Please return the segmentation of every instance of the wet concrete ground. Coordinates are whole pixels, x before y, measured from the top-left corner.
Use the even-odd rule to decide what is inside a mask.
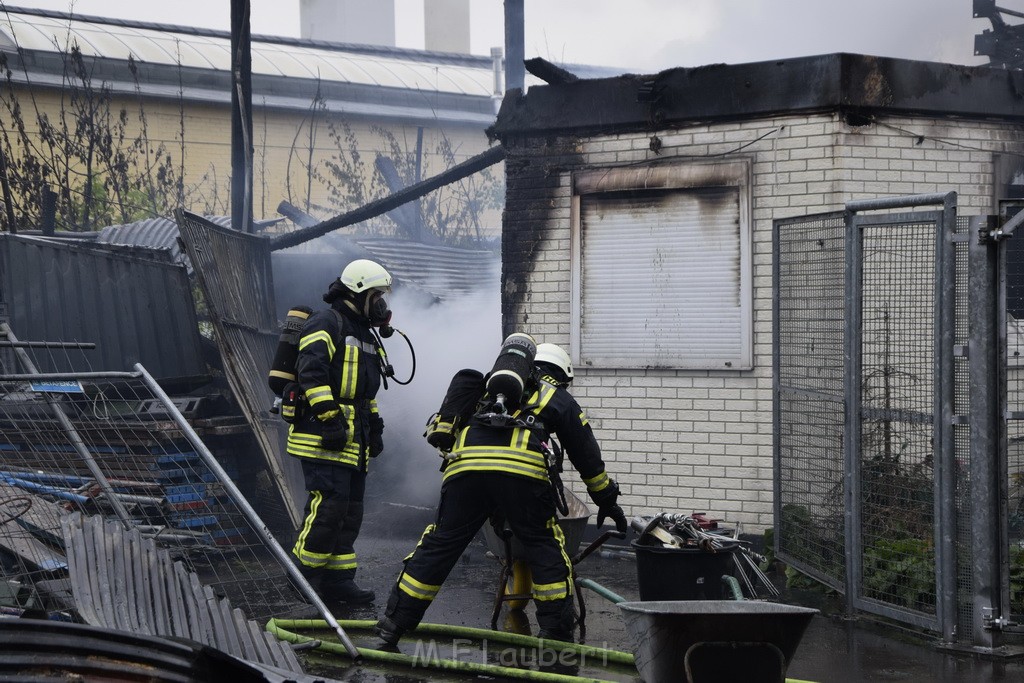
[[[916,640],[901,632],[863,620],[851,621],[822,614],[814,617],[787,672],[788,678],[824,682],[892,681],[905,682],[943,682],[1024,681],[1024,660],[996,661],[938,651],[928,640]],[[480,536],[468,549],[426,614],[425,621],[489,629],[500,566]],[[334,614],[339,619],[377,619],[400,569],[402,559],[413,549],[423,526],[418,518],[411,524],[383,524],[370,518],[356,546],[362,564],[356,581],[378,593],[374,606],[343,609]],[[339,657],[328,660],[307,659],[307,673],[363,683],[415,683],[421,681],[464,681],[472,678],[430,671],[362,664],[353,666]],[[594,553],[577,566],[579,577],[593,580],[628,600],[639,600],[635,560],[626,552],[617,552]],[[632,653],[632,645],[617,607],[604,597],[586,589],[584,596],[587,612],[583,643]],[[503,607],[497,629],[536,634],[532,603],[520,615]],[[788,603],[817,607],[815,594],[786,595]],[[373,638],[353,631],[350,635],[358,646],[372,646]],[[439,640],[440,656],[451,656],[454,647],[465,647]],[[640,680],[620,673],[609,676],[610,680]],[[402,651],[413,655],[412,645],[402,641]],[[593,669],[580,670],[578,675],[597,675]],[[477,655],[460,655],[471,662]]]

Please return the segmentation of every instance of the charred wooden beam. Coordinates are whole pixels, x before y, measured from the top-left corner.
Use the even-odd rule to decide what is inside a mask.
[[[571,83],[579,80],[578,76],[540,57],[530,59],[525,61],[525,67],[528,72],[550,84],[562,84]]]

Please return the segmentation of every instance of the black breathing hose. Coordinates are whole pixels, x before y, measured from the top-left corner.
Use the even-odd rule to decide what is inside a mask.
[[[379,334],[376,329],[371,328],[377,340],[380,352],[381,368],[382,377],[384,378],[384,388],[387,389],[387,379],[390,378],[397,384],[402,385],[408,385],[414,379],[416,368],[416,358],[414,348],[408,336],[399,329],[388,326],[383,326]],[[394,332],[398,332],[405,340],[409,348],[412,361],[412,367],[409,378],[404,381],[395,378],[394,368],[390,363],[385,349],[381,337],[387,338],[391,336]]]

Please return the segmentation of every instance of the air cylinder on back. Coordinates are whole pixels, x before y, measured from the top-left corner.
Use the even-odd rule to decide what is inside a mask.
[[[287,384],[296,381],[296,364],[298,353],[298,344],[302,328],[309,317],[313,312],[311,308],[304,306],[294,306],[288,313],[283,324],[279,341],[268,377],[268,385],[275,396],[281,396]]]
[[[513,333],[506,338],[487,380],[486,387],[489,394],[495,398],[497,403],[508,409],[513,409],[519,405],[522,400],[525,387],[534,370],[534,360],[536,352],[536,342],[530,335],[523,333]]]

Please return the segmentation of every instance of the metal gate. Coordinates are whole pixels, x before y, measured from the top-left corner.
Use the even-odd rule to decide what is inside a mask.
[[[952,193],[849,203],[846,211],[777,221],[774,227],[774,317],[775,524],[778,556],[797,568],[846,594],[848,606],[942,633],[947,642],[954,639],[958,624],[957,489],[955,374],[959,371],[954,356],[957,335],[956,194]]]

